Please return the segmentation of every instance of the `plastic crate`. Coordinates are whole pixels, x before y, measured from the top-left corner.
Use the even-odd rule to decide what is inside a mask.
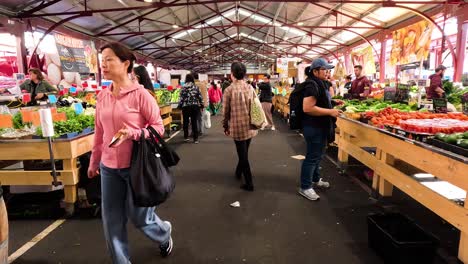
[[[398,213],[389,213],[387,214],[372,214],[368,216],[368,240],[369,246],[373,249],[384,259],[385,263],[391,264],[395,263],[402,264],[428,264],[433,263],[439,242],[437,238],[431,234],[425,231],[418,225],[414,221],[403,215]]]

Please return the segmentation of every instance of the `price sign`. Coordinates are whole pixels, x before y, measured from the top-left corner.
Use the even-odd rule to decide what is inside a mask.
[[[79,114],[83,113],[84,109],[81,103],[76,103],[74,104],[75,112],[75,113],[79,115]]]
[[[445,98],[433,98],[433,108],[435,113],[447,113],[447,99]]]
[[[424,87],[429,86],[427,84],[427,80],[423,79],[419,80],[418,81],[418,86],[420,87]]]
[[[410,90],[408,89],[397,89],[395,95],[395,102],[397,102],[408,103],[410,96],[409,94]]]
[[[49,96],[48,94],[49,103],[53,104],[57,103],[57,97],[55,95],[51,94]]]
[[[465,93],[462,97],[462,103],[463,109],[463,113],[468,114],[468,93]]]
[[[384,101],[389,101],[393,102],[395,100],[396,90],[393,88],[392,88],[389,87],[384,89]]]

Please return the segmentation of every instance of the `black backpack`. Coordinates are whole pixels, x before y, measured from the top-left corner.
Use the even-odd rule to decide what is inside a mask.
[[[289,100],[290,109],[289,118],[289,125],[291,130],[298,130],[303,128],[303,126],[302,121],[304,116],[303,107],[304,92],[307,83],[315,83],[315,82],[311,80],[307,80],[301,83],[297,84],[296,83],[296,87],[290,95]]]

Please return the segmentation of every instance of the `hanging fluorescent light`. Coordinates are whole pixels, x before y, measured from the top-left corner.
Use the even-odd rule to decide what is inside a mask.
[[[176,24],[175,24],[171,26],[175,29],[179,28],[180,27]]]
[[[305,24],[302,22],[298,22],[297,25],[299,26],[303,26]]]
[[[151,3],[154,1],[152,0],[144,0],[144,2]]]

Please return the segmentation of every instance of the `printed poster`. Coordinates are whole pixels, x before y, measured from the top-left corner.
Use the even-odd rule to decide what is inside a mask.
[[[372,46],[367,46],[369,47],[363,48],[363,49],[351,52],[351,57],[353,65],[361,65],[363,68],[363,74],[366,75],[370,75],[376,73],[376,69],[374,56]]]
[[[58,52],[60,56],[60,60],[63,72],[95,73],[97,72],[97,52],[94,46],[93,42],[78,39],[59,34],[54,34],[55,39]]]
[[[390,56],[390,63],[392,66],[397,65],[402,65],[414,62],[419,62],[428,58],[432,32],[434,26],[428,21],[424,20],[415,24],[393,32],[392,35],[393,41]]]

